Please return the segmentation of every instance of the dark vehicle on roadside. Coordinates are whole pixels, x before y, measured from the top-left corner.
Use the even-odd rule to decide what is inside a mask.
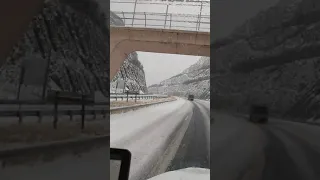
[[[249,121],[256,123],[266,123],[268,120],[269,113],[268,108],[267,106],[261,105],[253,105],[252,107],[251,105],[250,114]]]
[[[188,98],[188,100],[193,101],[194,99],[194,95],[189,95]]]

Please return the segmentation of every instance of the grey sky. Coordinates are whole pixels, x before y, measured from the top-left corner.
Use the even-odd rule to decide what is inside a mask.
[[[168,54],[156,53],[142,52],[138,52],[137,51],[140,62],[143,64],[146,77],[147,86],[158,83],[173,76],[178,74],[199,60],[200,56],[190,56],[182,55]]]

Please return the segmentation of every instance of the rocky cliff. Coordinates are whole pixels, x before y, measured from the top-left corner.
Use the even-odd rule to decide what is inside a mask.
[[[39,99],[42,93],[43,79],[31,84],[25,83],[29,81],[45,74],[39,74],[39,72],[48,72],[47,89],[51,89],[82,93],[100,92],[107,97],[109,96],[109,39],[108,20],[100,6],[95,0],[80,0],[76,2],[69,0],[52,0],[46,2],[42,11],[30,23],[28,30],[12,50],[11,54],[7,57],[6,62],[0,69],[0,99],[16,99],[18,95],[21,67],[25,59],[28,59],[28,68],[26,74],[31,75],[21,87],[20,99]],[[136,56],[134,55],[128,59],[122,68],[126,70],[122,74],[129,73],[123,76],[128,77],[130,83],[129,87],[137,88],[145,84],[144,72],[139,65],[135,67]],[[124,25],[120,18],[111,12],[110,15],[110,23],[116,23],[119,25]],[[49,62],[49,67],[46,66],[38,62]],[[131,79],[131,74],[137,75]],[[140,89],[146,89],[145,85]],[[134,81],[137,81],[135,85]]]
[[[115,92],[117,79],[121,79],[125,80],[126,85],[127,89],[131,91],[138,92],[147,93],[147,88],[146,84],[145,73],[143,67],[138,58],[138,54],[136,52],[132,52],[134,53],[129,54],[127,58],[125,60],[123,64],[120,68],[120,70],[113,79],[110,84],[110,92]],[[123,26],[124,26],[124,23],[119,16],[112,12],[110,12],[110,25]],[[121,93],[121,90],[116,91]]]
[[[180,96],[186,96],[189,94],[195,95],[195,98],[204,99],[210,99],[210,57],[201,57],[197,62],[186,69],[182,72],[168,79],[163,81],[158,84],[152,85],[147,89],[151,93],[156,93]]]
[[[320,83],[319,79],[320,73],[320,43],[320,1],[312,0],[280,0],[280,2],[273,7],[260,13],[235,30],[228,38],[217,40],[212,46],[215,59],[211,76],[211,85],[213,88],[212,107],[226,109],[234,111],[246,112],[251,104],[265,104],[269,106],[272,114],[284,118],[302,121],[311,117],[319,116],[320,100]]]
[[[6,64],[0,68],[0,90],[1,98],[16,98],[18,88],[20,72],[23,59],[28,59],[37,58],[49,63],[48,74],[49,74],[48,83],[48,89],[55,89],[67,91],[89,93],[95,91],[100,91],[107,97],[109,93],[109,72],[108,68],[109,62],[109,44],[109,33],[106,15],[101,11],[97,2],[93,0],[80,0],[76,2],[69,0],[52,0],[46,2],[42,11],[33,20],[29,25],[29,29],[24,35],[20,42],[16,44],[11,53],[6,60]],[[29,94],[33,98],[39,97],[41,93],[41,81],[38,85],[29,87]],[[35,75],[41,68],[47,68],[36,64],[32,67],[29,66],[28,72]]]
[[[120,68],[120,70],[116,75],[112,81],[110,86],[111,90],[111,92],[115,90],[116,86],[116,80],[121,79],[125,80],[125,83],[128,90],[135,92],[147,93],[146,81],[143,66],[139,60],[138,59],[138,54],[135,52],[131,53],[130,53]]]

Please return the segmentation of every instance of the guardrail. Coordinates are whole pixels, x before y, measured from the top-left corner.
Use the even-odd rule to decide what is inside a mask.
[[[210,11],[210,1],[202,1],[200,0],[196,2],[173,2],[163,2],[141,1],[136,0],[132,1],[125,1],[121,0],[119,1],[111,1],[110,4],[111,11],[120,17],[124,23],[125,26],[154,28],[169,29],[185,30],[194,31],[199,31],[210,32],[210,13],[207,12]],[[199,12],[192,14],[179,14],[175,12],[179,11],[181,11],[176,9],[189,9],[193,12]],[[148,9],[146,5],[153,6],[157,5],[157,8],[153,7],[158,12],[145,12],[145,9]],[[123,11],[121,10],[125,8],[116,8],[119,7],[126,7],[126,10],[131,6],[133,11]],[[144,12],[141,12],[142,8]]]
[[[187,14],[165,13],[160,13],[138,12],[121,12],[115,11],[114,13],[118,15],[122,20],[126,26],[137,27],[153,28],[170,29],[184,30],[195,31],[199,31],[210,32],[210,15],[199,15]]]
[[[111,113],[117,111],[122,111],[131,110],[139,108],[148,107],[148,106],[160,104],[173,101],[175,100],[166,100],[168,101],[164,101],[151,103],[142,104],[130,106],[114,107],[110,108],[110,111]]]
[[[86,115],[93,115],[93,119],[96,119],[97,115],[103,115],[103,119],[110,113],[110,109],[109,102],[94,102],[94,97],[91,95],[82,95],[73,93],[65,92],[53,91],[48,93],[47,101],[35,100],[0,100],[0,117],[18,117],[19,124],[23,123],[23,118],[27,116],[35,116],[38,118],[38,122],[41,123],[43,117],[48,116],[54,116],[53,125],[54,129],[58,129],[57,125],[60,115],[69,116],[71,122],[74,116],[81,115],[81,129],[85,129],[85,121]],[[115,99],[129,100],[129,98],[136,100],[141,99],[167,98],[167,95],[149,95],[145,94],[141,95],[137,94],[114,94],[116,93],[110,95],[110,99],[114,98]],[[144,105],[148,106],[149,104]]]
[[[95,120],[97,115],[98,114],[102,114],[104,119],[109,111],[109,102],[95,103],[92,95],[84,95],[74,94],[67,92],[58,92],[48,92],[48,98],[46,102],[42,101],[29,101],[7,100],[0,100],[0,105],[3,105],[0,108],[0,117],[19,117],[19,122],[21,125],[24,116],[37,116],[40,123],[44,116],[54,116],[53,126],[55,130],[57,127],[58,119],[59,115],[66,115],[70,117],[70,120],[73,120],[73,116],[77,115],[81,115],[81,129],[84,129],[85,125],[85,115],[93,115]]]
[[[164,98],[166,98],[168,97],[168,95],[163,95],[147,94],[142,94],[134,93],[126,92],[128,93],[123,93],[119,94],[115,93],[110,93],[110,99],[115,99],[117,101],[118,99],[125,100],[126,100],[128,103],[129,99],[137,101],[137,100],[146,99]]]

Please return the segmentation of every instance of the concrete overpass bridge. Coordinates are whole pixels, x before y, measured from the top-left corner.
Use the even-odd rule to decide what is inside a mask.
[[[204,8],[210,8],[210,1],[199,1],[200,3],[178,3],[173,4],[157,2],[138,1],[126,2],[113,0],[111,3],[111,11],[119,17],[123,23],[121,26],[115,26],[113,23],[110,28],[110,80],[114,77],[119,70],[126,57],[132,52],[137,51],[188,55],[203,56],[210,56],[210,14],[203,12]],[[143,11],[147,11],[147,7],[155,11],[154,7],[159,7],[160,11],[154,12],[141,12]],[[193,10],[199,13],[186,14],[185,8],[189,10]],[[162,6],[163,11],[160,10]],[[126,11],[119,11],[121,10],[128,10]]]
[[[183,30],[159,29],[146,28],[128,27],[110,27],[110,78],[112,79],[117,72],[127,56],[132,52],[137,51],[154,52],[161,53],[180,54],[185,55],[206,56],[210,56],[210,33],[208,32],[187,31]]]

